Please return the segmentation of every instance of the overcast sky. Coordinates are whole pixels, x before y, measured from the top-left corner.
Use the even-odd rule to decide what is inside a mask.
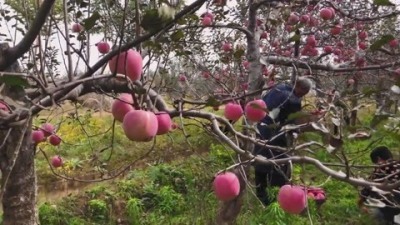
[[[98,52],[95,44],[102,40],[103,36],[100,34],[91,35],[90,50],[91,48],[90,55],[90,60],[89,65],[93,65],[102,56]],[[15,24],[15,20],[11,20],[6,27],[6,22],[3,18],[0,24],[0,34],[6,34],[7,38],[12,37],[12,39],[17,41],[20,40],[21,36],[19,32],[16,38],[14,38],[14,30],[10,26]],[[65,51],[66,44],[63,40],[62,36],[60,36],[59,40],[55,39],[51,42],[57,47],[61,47],[60,51],[61,53]],[[61,74],[65,73],[66,66],[64,64],[63,58],[65,54],[57,54],[57,58],[61,64],[59,70]],[[0,9],[4,9],[5,5],[4,4],[4,0],[0,0]],[[207,11],[204,5],[203,8],[199,10],[199,14]],[[83,71],[85,67],[83,63],[79,65],[80,71]],[[73,65],[75,66],[78,58],[73,56]],[[390,0],[394,3],[400,5],[400,0]],[[79,44],[75,39],[70,40],[77,46]],[[228,4],[230,5],[234,4],[234,0],[228,0]],[[0,36],[0,41],[5,41],[6,38],[4,36]],[[61,30],[65,30],[62,24],[61,26]],[[187,2],[191,2],[194,0],[189,0]],[[66,60],[65,56],[64,60]],[[61,0],[56,0],[59,1]]]
[[[8,27],[6,22],[3,18],[0,24],[0,33],[2,34],[0,37],[0,41],[4,41],[10,38],[14,41],[18,42],[22,37],[18,31],[16,37],[14,31],[15,30],[10,27],[15,24],[16,21],[13,19],[8,22]],[[90,37],[90,60],[89,65],[95,64],[102,55],[97,51],[95,44],[102,40],[103,36],[102,34],[92,34]],[[60,48],[61,53],[66,50],[66,43],[63,37],[58,32],[59,39],[54,38],[51,43],[58,48]],[[64,64],[64,60],[68,60],[67,59],[64,54],[58,54],[57,57],[58,61],[62,64],[58,68],[61,74],[65,73],[67,67]],[[81,59],[78,67],[80,72],[85,69],[85,66]],[[5,8],[9,9],[9,7],[4,4],[4,0],[0,0],[0,9],[5,9]],[[72,56],[74,68],[78,59],[78,58],[76,54]],[[70,41],[76,44],[73,46],[77,47],[79,46],[79,42],[72,38]],[[205,12],[205,6],[198,11],[200,12]],[[59,28],[63,31],[65,29],[62,23]],[[186,2],[191,2],[194,0],[190,0]],[[69,27],[73,26],[69,23]],[[151,69],[155,69],[152,65]],[[6,38],[3,34],[7,35]]]

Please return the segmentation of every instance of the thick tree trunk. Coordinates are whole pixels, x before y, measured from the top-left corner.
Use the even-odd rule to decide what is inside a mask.
[[[247,37],[247,52],[246,56],[248,61],[250,62],[248,84],[249,82],[249,92],[253,92],[262,89],[265,83],[261,72],[260,53],[259,47],[260,33],[256,30],[257,10],[258,9],[254,4],[255,1],[251,0],[248,2],[249,6],[249,22],[248,29],[252,35]],[[232,225],[236,223],[236,220],[239,215],[242,208],[244,195],[246,188],[246,180],[250,175],[250,165],[240,166],[233,171],[239,179],[240,183],[240,195],[231,201],[221,202],[218,212],[216,223],[219,225]],[[242,143],[241,148],[251,152],[253,151],[254,145],[252,142],[249,141]],[[255,137],[255,132],[247,128],[247,124],[245,123],[242,130],[243,134]],[[253,96],[248,98],[246,102],[254,98],[261,97],[260,96]],[[249,159],[241,157],[242,162]]]
[[[34,163],[34,147],[31,140],[32,117],[30,116],[17,124],[11,125],[0,130],[0,158],[1,180],[1,188],[3,212],[3,225],[34,225],[38,224],[37,220],[36,201],[36,177]],[[0,99],[7,103],[13,112],[28,112],[30,104],[25,97],[25,92],[22,86],[16,86],[9,83],[0,83]],[[4,71],[6,72],[20,72],[21,70],[17,61]],[[6,57],[4,51],[9,47],[7,43],[0,43],[0,57]]]
[[[34,150],[31,144],[31,129],[30,129],[32,122],[29,118],[28,127],[24,135],[24,125],[14,128],[7,140],[6,139],[5,147],[1,152],[12,152],[16,151],[17,144],[22,134],[23,136],[21,147],[13,168],[8,179],[2,201],[3,207],[3,225],[33,225],[38,224],[36,220],[36,210],[35,206],[36,200],[36,177],[34,163]],[[1,157],[1,163],[8,161],[10,159],[5,159],[3,153]],[[2,131],[0,136],[1,140],[5,140],[3,134],[8,131]],[[5,177],[2,177],[2,183],[6,183],[4,182]]]

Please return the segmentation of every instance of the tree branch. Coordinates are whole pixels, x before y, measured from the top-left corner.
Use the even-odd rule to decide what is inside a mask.
[[[358,17],[353,15],[350,13],[345,11],[339,7],[334,3],[330,1],[326,1],[324,2],[328,4],[338,12],[344,16],[353,20],[358,21],[373,21],[381,19],[388,18],[399,15],[400,13],[399,11],[393,11],[393,12],[377,16]]]
[[[55,0],[44,0],[42,3],[40,8],[36,14],[35,19],[32,24],[30,28],[26,34],[20,42],[14,47],[6,50],[6,55],[0,56],[0,71],[7,69],[9,65],[11,65],[19,58],[29,50],[39,33],[40,33],[41,29],[45,22],[51,10]]]
[[[379,65],[371,65],[363,67],[342,67],[346,64],[336,65],[329,62],[325,64],[320,63],[308,62],[288,57],[276,56],[262,56],[261,59],[262,63],[266,63],[284,66],[288,66],[289,67],[294,65],[299,68],[306,69],[310,69],[327,71],[342,72],[364,71],[371,70],[381,70],[389,68],[400,64],[400,62],[391,63]]]
[[[78,79],[81,79],[89,77],[92,75],[111,59],[113,57],[118,54],[122,51],[126,51],[139,44],[147,40],[160,33],[160,32],[164,32],[171,28],[177,21],[189,13],[190,13],[195,9],[199,8],[203,5],[206,0],[197,0],[176,14],[174,19],[168,23],[162,28],[148,33],[142,36],[138,37],[134,40],[119,48],[113,50],[107,54],[91,67],[89,67],[87,72],[80,76]],[[31,107],[32,113],[34,115],[41,111],[43,107],[51,106],[52,102],[51,98],[47,98],[39,103],[41,105],[35,105]],[[52,96],[55,101],[58,101],[79,85],[80,84],[76,84],[72,86],[56,93]]]

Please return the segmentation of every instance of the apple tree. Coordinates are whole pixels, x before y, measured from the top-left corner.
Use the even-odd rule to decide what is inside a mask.
[[[229,176],[216,179],[223,186],[225,180],[238,178],[236,187],[232,191],[234,198],[225,198],[217,193],[222,201],[216,220],[218,224],[232,224],[240,212],[241,203],[249,177],[250,166],[255,162],[270,164],[293,162],[311,164],[328,176],[356,186],[374,186],[386,190],[394,188],[400,184],[382,184],[366,181],[352,172],[357,157],[348,156],[348,152],[343,148],[343,142],[351,138],[371,136],[370,132],[356,130],[357,112],[367,100],[374,97],[378,104],[377,115],[395,116],[390,107],[395,105],[399,94],[399,51],[396,4],[388,0],[272,1],[239,0],[235,1],[218,0],[174,1],[57,1],[53,0],[29,1],[23,5],[11,0],[1,7],[2,19],[7,29],[0,34],[5,39],[0,48],[0,80],[1,88],[0,107],[1,145],[0,168],[2,173],[0,197],[3,203],[4,224],[36,224],[36,179],[34,163],[35,155],[40,152],[36,145],[48,137],[51,144],[59,145],[62,138],[55,135],[55,128],[48,123],[42,126],[32,126],[32,118],[42,111],[62,107],[63,103],[93,92],[114,97],[112,112],[118,126],[113,125],[111,129],[123,129],[127,139],[136,142],[149,142],[169,132],[173,125],[170,119],[176,117],[200,120],[206,129],[238,155],[237,161],[228,168],[220,168],[233,172]],[[296,117],[299,124],[283,128],[290,130],[306,129],[323,135],[324,142],[297,143],[287,149],[270,145],[256,138],[254,126],[258,120],[266,115],[266,107],[260,100],[261,94],[280,82],[295,82],[301,75],[315,80],[315,100],[312,107]],[[254,145],[261,145],[284,152],[290,152],[289,159],[269,159],[251,154]],[[315,151],[327,151],[337,158],[336,167],[331,167],[307,152],[311,148]],[[53,169],[62,166],[63,160],[60,156],[47,157]],[[207,107],[219,108],[224,105],[224,116],[208,111]],[[228,120],[240,121],[244,128],[238,131]],[[100,179],[112,179],[127,167],[109,175]],[[55,175],[68,179],[77,179],[59,174],[54,170]],[[171,100],[172,106],[168,105],[166,99]]]

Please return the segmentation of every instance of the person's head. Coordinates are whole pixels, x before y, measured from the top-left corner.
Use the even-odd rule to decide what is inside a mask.
[[[385,163],[388,160],[393,158],[393,156],[390,150],[385,146],[380,146],[373,149],[373,150],[370,155],[371,161],[375,164]]]
[[[294,94],[298,97],[300,97],[300,98],[304,96],[310,91],[312,87],[312,83],[311,80],[306,78],[300,77],[295,82],[294,90]]]

